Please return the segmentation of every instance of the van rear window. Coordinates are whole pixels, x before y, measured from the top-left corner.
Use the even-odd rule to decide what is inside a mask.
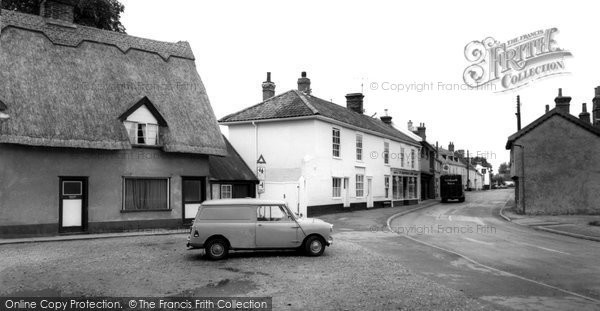
[[[254,208],[245,207],[217,206],[207,206],[202,208],[201,212],[199,215],[199,220],[252,220],[254,216],[255,212]]]

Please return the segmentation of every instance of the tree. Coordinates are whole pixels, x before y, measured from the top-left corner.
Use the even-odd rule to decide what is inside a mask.
[[[498,171],[499,174],[510,174],[510,165],[507,163],[505,162],[500,164]]]
[[[125,33],[125,28],[120,21],[121,15],[124,11],[124,5],[117,0],[71,0],[75,3],[74,16],[74,23],[106,30]],[[1,7],[4,9],[17,11],[29,14],[39,14],[40,8],[41,0],[1,0]]]

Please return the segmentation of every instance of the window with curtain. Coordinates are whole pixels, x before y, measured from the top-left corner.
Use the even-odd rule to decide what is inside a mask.
[[[130,121],[124,121],[125,126],[131,142],[132,144],[145,145],[159,145],[159,128],[157,124],[145,123],[141,123]]]
[[[222,184],[221,187],[221,199],[231,199],[232,197],[232,185],[228,184]]]
[[[164,210],[169,209],[168,197],[169,179],[155,179],[133,178],[124,178],[124,210]]]
[[[384,151],[383,156],[384,160],[384,164],[389,164],[389,144],[388,142],[384,142]]]

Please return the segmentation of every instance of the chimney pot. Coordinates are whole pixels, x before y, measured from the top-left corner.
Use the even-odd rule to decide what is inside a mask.
[[[423,139],[423,141],[426,141],[426,128],[424,123],[420,123],[419,127],[417,127],[417,130],[413,132]]]
[[[382,122],[388,125],[391,125],[392,123],[392,118],[393,117],[385,115],[387,116],[381,116],[380,118]]]
[[[363,105],[363,101],[364,95],[361,93],[350,93],[345,96],[347,101],[347,108],[351,110],[361,114],[364,112]]]
[[[267,79],[266,81],[262,83],[263,97],[263,101],[268,99],[274,96],[275,94],[275,87],[276,87],[275,83],[271,82],[271,72],[267,72]]]
[[[582,111],[579,115],[579,119],[584,122],[589,123],[590,123],[590,113],[587,112],[587,105],[588,104],[584,103],[582,105]]]
[[[311,92],[311,87],[310,89],[311,83],[311,82],[309,78],[307,78],[307,75],[305,71],[304,70],[301,74],[301,76],[298,80],[297,82],[298,86],[298,90],[307,94],[310,94]]]
[[[556,108],[557,109],[561,111],[566,113],[570,113],[570,105],[571,97],[565,96],[562,95],[562,88],[559,88],[559,92],[558,97],[555,98]]]
[[[600,128],[600,86],[599,86],[595,88],[595,97],[593,98],[592,119],[592,124],[595,126]]]
[[[546,104],[545,107],[545,112],[548,113],[550,109],[548,104]]]
[[[53,19],[59,20],[70,23],[73,23],[74,19],[74,11],[75,3],[71,0],[43,0],[40,5],[40,16]]]

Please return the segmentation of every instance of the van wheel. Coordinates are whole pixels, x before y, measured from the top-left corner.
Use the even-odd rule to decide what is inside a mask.
[[[205,248],[205,252],[208,257],[212,260],[220,260],[226,258],[228,254],[229,248],[227,243],[225,240],[218,238],[210,240],[206,245]]]
[[[461,198],[460,197],[459,202],[465,202],[465,198]]]
[[[304,247],[305,251],[308,256],[318,256],[322,255],[325,249],[325,243],[324,243],[322,238],[315,236],[310,236],[305,242]]]

